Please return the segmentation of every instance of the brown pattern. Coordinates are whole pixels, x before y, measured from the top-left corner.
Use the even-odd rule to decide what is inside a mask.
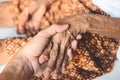
[[[27,42],[33,37],[28,37],[30,38],[9,38],[2,40],[3,43],[1,44],[4,44],[5,49],[6,47],[6,52],[11,56],[12,56],[18,53],[21,48],[27,43],[25,42]]]

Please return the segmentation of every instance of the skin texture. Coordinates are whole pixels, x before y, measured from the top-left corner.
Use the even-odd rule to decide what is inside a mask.
[[[73,34],[74,35],[78,34],[79,33],[89,32],[101,34],[110,38],[113,38],[120,39],[120,22],[119,24],[120,20],[119,18],[114,18],[102,15],[92,14],[75,14],[77,15],[69,16],[65,18],[59,22],[57,23],[60,24],[58,23],[62,24],[66,23],[70,25],[70,27],[71,25],[70,30]]]
[[[33,1],[28,5],[28,2],[27,4],[28,6],[24,8],[22,11],[22,13],[21,11],[18,17],[20,18],[18,22],[19,22],[18,29],[17,27],[18,31],[18,32],[23,33],[25,33],[25,30],[24,28],[26,27],[26,30],[27,32],[26,33],[29,35],[36,34],[36,32],[38,32],[40,28],[39,26],[38,28],[39,22],[40,24],[41,19],[44,14],[46,10],[46,6],[50,5],[45,3],[48,3],[47,0],[45,1],[39,1],[38,3],[40,6],[37,5],[36,7],[36,2]],[[32,16],[32,17],[30,20],[28,16],[30,13]],[[39,18],[35,16],[41,16]],[[9,3],[5,5],[7,5],[11,2],[7,2]],[[102,22],[102,17],[101,20],[100,22]],[[8,10],[10,9],[6,9],[6,11]],[[92,21],[94,22],[94,18]],[[41,6],[40,4],[44,4],[42,5]],[[120,25],[115,24],[118,26]],[[31,29],[29,30],[27,30],[27,29]],[[97,21],[97,16],[96,19]],[[7,20],[10,21],[12,20]],[[107,19],[106,22],[107,24]],[[11,21],[10,23],[12,24]],[[103,24],[105,25],[104,22]],[[96,25],[98,24],[93,24]],[[108,35],[109,36],[112,34]],[[41,14],[39,14],[40,12]],[[24,25],[28,25],[26,26]],[[32,7],[33,6],[35,7]],[[42,10],[42,13],[41,12]],[[111,24],[111,21],[110,22]]]
[[[115,38],[120,39],[119,37],[120,35],[120,28],[119,24],[120,25],[119,21],[120,19],[113,18],[100,15],[86,14],[88,15],[84,14],[86,15],[76,14],[78,15],[74,15],[72,16],[66,17],[59,22],[57,23],[60,24],[69,24],[70,28],[69,27],[69,31],[66,31],[62,33],[57,34],[53,37],[52,41],[54,44],[52,50],[51,48],[50,54],[54,54],[52,56],[54,57],[50,57],[50,61],[49,59],[47,67],[45,71],[46,71],[46,75],[49,75],[50,71],[53,70],[53,65],[54,67],[55,62],[59,56],[58,64],[57,62],[56,66],[55,69],[56,69],[54,73],[57,73],[61,71],[59,71],[61,66],[62,66],[63,59],[64,59],[66,55],[65,53],[69,43],[74,39],[73,36],[75,36],[79,33],[83,33],[87,32],[96,33],[106,36],[110,38]],[[59,49],[60,49],[59,55],[61,56],[56,55],[56,54],[58,50]],[[70,33],[68,32],[71,31],[73,35],[72,37]],[[99,25],[98,27],[96,24],[97,22]],[[108,23],[109,21],[110,23],[110,24]],[[57,45],[61,44],[60,45],[60,46]],[[62,37],[65,36],[64,38]],[[60,48],[58,48],[59,46]]]
[[[12,80],[10,79],[15,80],[30,80],[32,75],[33,75],[34,71],[30,61],[24,56],[18,55],[16,57],[12,58],[4,70],[0,75],[0,79],[3,80]],[[17,64],[17,68],[16,66]]]
[[[13,16],[14,22],[15,22],[15,26],[17,26],[17,32],[22,34],[26,34],[25,33],[29,36],[33,36],[34,35],[40,31],[40,22],[45,13],[47,8],[48,8],[50,4],[54,2],[56,0],[32,0],[24,1],[14,0],[16,1],[11,1],[12,5],[10,6],[12,6],[11,9],[11,13],[12,13],[16,16]],[[22,1],[22,5],[21,3]]]
[[[49,42],[50,39],[53,34],[54,36],[57,32],[57,34],[66,30],[69,26],[67,25],[54,25],[56,24],[53,25],[50,27],[40,32],[31,40],[21,49],[19,53],[10,60],[7,65],[3,72],[1,73],[0,78],[0,79],[5,80],[17,80],[15,79],[20,80],[27,80],[31,79],[32,75],[38,73],[38,72],[42,74],[44,74],[44,67],[46,67],[46,64],[42,64],[45,62],[43,61],[44,62],[39,62],[39,60],[41,57],[42,54],[44,57],[44,53],[43,51],[44,51],[45,48]],[[76,44],[74,44],[75,42],[76,41],[72,42],[73,45],[70,47],[76,49]],[[55,57],[53,56],[49,56],[53,58]],[[57,54],[57,52],[53,52],[56,54]],[[46,59],[42,57],[44,60]],[[59,46],[61,45],[56,45]],[[17,78],[20,77],[19,79]],[[41,53],[43,52],[43,54]],[[52,52],[51,54],[53,54]],[[7,78],[6,76],[7,74]],[[78,39],[79,41],[79,38]],[[49,63],[49,60],[48,61]],[[14,71],[15,70],[17,71]]]
[[[26,44],[26,46],[24,46],[22,50],[17,54],[19,55],[17,55],[11,59],[6,67],[2,73],[1,72],[0,79],[3,80],[12,80],[10,79],[15,80],[30,80],[32,76],[32,75],[37,73],[38,70],[39,72],[40,66],[39,61],[39,57],[43,51],[45,47],[48,43],[50,39],[51,36],[58,32],[60,32],[65,31],[68,27],[68,25],[60,26],[61,25],[56,26],[58,25],[54,25],[52,26],[47,29],[42,31],[35,36],[31,41]],[[51,31],[51,29],[54,29],[54,31]],[[34,54],[32,53],[37,52]],[[41,39],[43,40],[38,40]],[[17,64],[17,68],[16,66]],[[17,75],[14,75],[15,74]],[[19,77],[21,78],[18,78]]]

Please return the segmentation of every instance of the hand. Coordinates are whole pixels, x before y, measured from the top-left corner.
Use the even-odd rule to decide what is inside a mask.
[[[65,43],[68,43],[66,42],[69,38],[71,36],[70,32],[68,35],[70,36],[63,36],[65,37],[60,39],[60,41],[63,43],[59,44],[54,43],[61,37],[57,35],[60,35],[60,33],[58,33],[51,39],[55,39],[53,40],[53,44],[54,45],[50,44],[46,47],[47,45],[51,36],[55,34],[57,32],[61,32],[67,29],[68,27],[68,25],[61,26],[59,25],[52,25],[52,26],[40,32],[28,43],[27,44],[21,51],[20,54],[28,58],[32,64],[34,69],[34,74],[40,76],[42,74],[44,74],[46,78],[47,77],[50,75],[51,75],[48,70],[48,68],[52,70],[54,70],[54,72],[52,73],[54,73],[52,77],[56,79],[58,77],[54,76],[57,75],[62,64],[62,70],[64,70],[66,66],[68,61],[72,60],[73,56],[72,51],[73,53],[76,49],[77,45],[77,40],[81,39],[81,35],[78,35],[76,39],[72,41],[71,48],[69,47],[67,52],[63,52],[67,50],[64,49],[67,49],[67,45],[70,45]],[[58,51],[58,47],[56,46],[61,46],[60,49],[60,53],[56,52]],[[56,69],[53,69],[54,65],[58,65],[54,68]],[[60,57],[60,59],[56,60],[58,58],[56,57]],[[48,55],[50,55],[50,60],[48,56]],[[54,46],[52,49],[51,46]],[[48,48],[46,50],[45,47]],[[65,55],[66,57],[62,56]],[[60,56],[56,56],[57,55],[58,55]],[[56,61],[57,63],[54,62]],[[62,61],[64,62],[61,62]]]
[[[72,39],[74,38],[71,38],[71,34],[70,33],[64,34],[66,31],[62,33],[57,33],[52,39],[53,44],[51,48],[51,50],[44,51],[43,54],[49,53],[50,59],[48,60],[47,67],[45,69],[43,75],[44,73],[45,78],[49,78],[47,77],[52,76],[53,79],[58,79],[58,74],[59,76],[61,72],[64,72],[67,65],[69,61],[71,61],[73,58],[74,54],[73,54],[74,52],[77,48],[78,40],[82,39],[81,38],[81,36],[79,33],[76,38]],[[42,58],[41,59],[42,61]]]
[[[42,54],[42,53],[49,42],[49,41],[51,37],[52,36],[58,32],[62,32],[66,30],[68,27],[68,25],[52,25],[52,26],[38,33],[31,41],[26,44],[26,47],[25,45],[21,51],[20,50],[20,55],[27,57],[31,63],[33,67],[35,75],[38,71],[42,70],[40,69],[45,65],[42,65],[42,62],[40,65],[39,58]],[[42,71],[41,72],[42,74]]]
[[[44,51],[43,54],[46,55],[51,54],[48,56],[50,56],[50,60],[49,58],[47,65],[46,63],[47,67],[45,69],[43,75],[44,73],[45,78],[49,77],[50,75],[55,79],[57,79],[57,75],[61,73],[60,72],[65,70],[66,64],[67,66],[68,61],[72,60],[74,51],[76,50],[77,44],[79,39],[81,39],[81,35],[77,35],[80,33],[83,33],[87,31],[89,28],[89,24],[88,20],[89,16],[87,15],[83,15],[83,16],[79,14],[77,15],[66,17],[64,19],[57,23],[60,24],[64,24],[66,23],[70,25],[70,26],[69,30],[66,31],[62,33],[57,33],[53,38],[52,36],[52,41],[53,45],[49,45],[50,47],[50,49]],[[42,59],[43,58],[39,59],[41,61]],[[74,37],[77,36],[77,38]],[[46,58],[47,60],[48,58],[48,57]],[[70,45],[71,42],[71,47]]]
[[[71,27],[69,29],[73,36],[75,36],[79,33],[84,33],[88,31],[92,25],[89,25],[92,23],[93,24],[95,23],[90,21],[93,19],[89,18],[93,15],[87,14],[78,14],[74,15],[68,16],[59,21],[58,24],[67,24]]]
[[[29,36],[34,35],[39,32],[40,28],[39,24],[40,24],[41,19],[46,11],[47,7],[55,0],[51,0],[51,2],[48,0],[34,0],[29,3],[31,4],[28,4],[28,6],[24,8],[24,10],[20,13],[19,18],[19,23],[18,21],[19,25],[17,27],[18,33],[22,33],[21,34],[25,33]]]
[[[56,34],[52,39],[53,47],[52,45],[51,51],[47,50],[48,51],[44,53],[50,53],[50,58],[48,62],[47,66],[44,72],[45,77],[48,77],[50,75],[55,79],[57,79],[57,76],[61,70],[64,71],[66,66],[68,62],[68,61],[72,60],[74,51],[75,51],[77,46],[77,42],[80,38],[81,40],[81,35],[77,35],[80,33],[83,33],[87,31],[89,28],[89,23],[87,18],[89,18],[88,15],[83,15],[83,16],[79,14],[79,15],[72,16],[66,17],[58,23],[60,24],[64,24],[66,23],[70,25],[70,26],[69,30],[65,31],[66,32]],[[70,45],[71,41],[72,43],[70,47]],[[77,36],[77,38],[74,37]],[[54,74],[49,74],[52,73]]]

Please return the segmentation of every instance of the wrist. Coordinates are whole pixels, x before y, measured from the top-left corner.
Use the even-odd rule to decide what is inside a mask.
[[[32,66],[30,62],[25,56],[21,55],[17,54],[19,55],[17,55],[10,60],[6,67],[1,74],[4,80],[27,80],[26,79],[30,80],[34,72],[33,73],[33,69]],[[19,79],[18,78],[19,76]]]

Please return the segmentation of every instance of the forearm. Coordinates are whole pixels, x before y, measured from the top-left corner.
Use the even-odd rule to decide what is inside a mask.
[[[74,15],[67,17],[66,17],[57,23],[60,24],[64,24],[66,23],[70,25],[70,28],[69,28],[75,37],[78,33],[81,33],[88,32],[101,34],[107,37],[111,38],[115,38],[120,39],[120,19],[118,18],[114,18],[101,15],[91,14],[76,14],[78,15]]]
[[[16,56],[12,58],[6,67],[3,71],[0,76],[0,80],[30,80],[34,72],[32,66],[30,62],[26,57],[22,56]]]
[[[101,34],[108,37],[113,38],[115,38],[120,39],[120,18],[114,18],[100,15],[90,15],[89,18],[89,27],[90,27],[88,31],[95,33]]]

